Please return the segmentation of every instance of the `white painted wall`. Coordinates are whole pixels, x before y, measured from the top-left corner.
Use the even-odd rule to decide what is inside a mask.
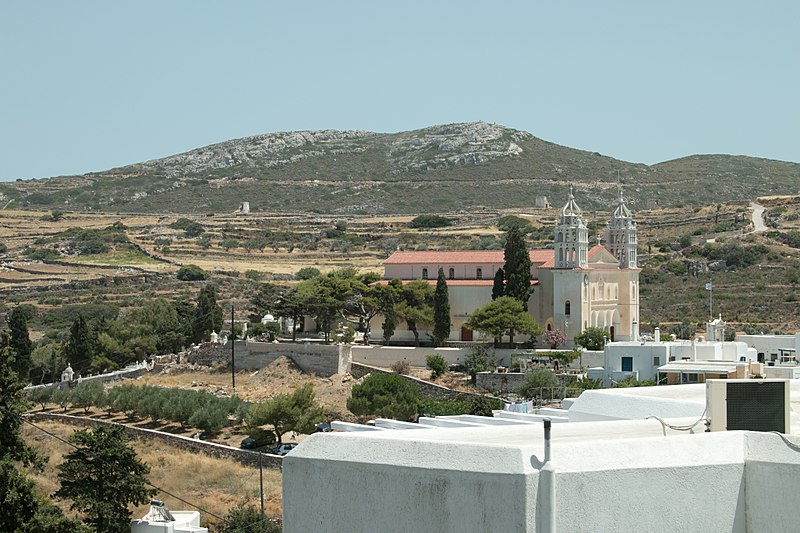
[[[661,424],[654,420],[558,424],[553,427],[552,464],[555,479],[553,508],[548,497],[550,479],[543,464],[542,427],[538,424],[460,429],[440,429],[313,435],[283,460],[283,526],[285,533],[316,532],[400,532],[419,531],[454,532],[546,532],[550,516],[555,516],[556,531],[759,532],[796,531],[800,493],[795,489],[800,470],[800,454],[777,435],[745,432],[721,432],[692,434],[669,432],[663,437]],[[789,435],[790,444],[797,447],[800,438]]]
[[[800,347],[800,333],[792,335],[736,335],[736,341],[743,342],[755,349],[757,353],[763,353],[766,361],[774,360],[778,357],[780,349],[793,349],[798,350]]]

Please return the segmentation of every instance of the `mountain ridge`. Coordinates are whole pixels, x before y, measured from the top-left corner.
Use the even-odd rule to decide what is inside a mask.
[[[0,184],[0,201],[7,206],[129,212],[197,213],[234,211],[241,201],[249,201],[253,210],[275,212],[292,211],[350,214],[368,214],[441,212],[477,208],[520,208],[534,205],[537,196],[547,196],[554,205],[560,202],[569,184],[575,185],[578,202],[590,209],[604,209],[614,201],[618,179],[625,185],[625,194],[635,208],[748,201],[758,196],[796,193],[800,183],[800,164],[740,155],[696,154],[651,165],[628,162],[594,152],[565,147],[536,137],[530,133],[484,122],[472,122],[432,126],[407,132],[380,133],[357,130],[332,130],[277,132],[234,139],[156,159],[81,175]]]

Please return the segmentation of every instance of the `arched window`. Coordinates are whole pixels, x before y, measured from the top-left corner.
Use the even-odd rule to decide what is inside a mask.
[[[556,238],[556,242],[562,242],[563,240],[563,234],[560,232],[558,232]]]
[[[428,270],[427,268],[423,268],[422,271],[422,279],[428,280]]]
[[[450,267],[448,273],[448,278],[452,280],[455,279],[455,272],[454,268]]]
[[[571,305],[570,301],[566,301],[565,303],[564,310],[564,314],[567,316],[569,316],[571,311]]]
[[[476,279],[482,279],[482,268],[478,267],[476,270]]]

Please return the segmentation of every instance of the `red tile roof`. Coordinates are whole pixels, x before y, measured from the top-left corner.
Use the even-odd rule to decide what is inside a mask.
[[[447,286],[493,286],[493,280],[487,280],[483,279],[479,280],[473,279],[458,279],[454,280],[446,280]],[[422,280],[401,280],[402,284],[406,284],[412,281],[425,281],[430,285],[434,285],[437,283],[437,279]],[[388,285],[390,280],[385,279],[376,282],[373,284]],[[531,280],[531,285],[536,285],[540,282],[537,280]]]
[[[384,265],[401,264],[478,264],[493,263],[500,264],[504,263],[504,250],[467,250],[465,251],[404,251],[396,252],[384,261]],[[554,249],[537,249],[528,251],[533,265],[547,266],[548,262],[552,266],[554,259]]]

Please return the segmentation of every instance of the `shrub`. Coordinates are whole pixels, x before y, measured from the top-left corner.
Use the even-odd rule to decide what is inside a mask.
[[[185,281],[195,281],[204,280],[209,277],[208,273],[201,268],[195,265],[191,264],[182,267],[177,271],[176,276],[178,280]]]
[[[380,373],[368,375],[360,384],[353,385],[351,396],[347,401],[347,408],[354,414],[358,416],[377,416],[408,421],[412,421],[416,418],[418,406],[418,387],[414,384],[397,374],[386,374]]]
[[[314,267],[302,267],[295,275],[295,279],[300,280],[306,280],[318,277],[322,274],[319,269]]]
[[[588,327],[574,339],[575,343],[587,350],[603,350],[606,339],[608,336],[608,332],[600,328],[592,327]]]
[[[412,228],[430,228],[447,227],[451,225],[450,220],[440,215],[419,215],[409,222],[408,226]]]
[[[426,357],[426,367],[432,371],[432,379],[436,379],[446,372],[448,368],[448,364],[445,358],[440,355],[436,354],[434,355],[430,355]]]
[[[4,243],[0,242],[0,253],[6,253],[7,251],[7,245]]]
[[[204,233],[204,227],[199,223],[186,218],[179,218],[178,220],[169,225],[171,228],[183,230],[187,237],[196,237]]]
[[[474,384],[477,373],[487,371],[494,366],[496,362],[493,353],[485,345],[479,345],[472,348],[471,352],[465,357],[464,365],[470,375]]]
[[[544,344],[548,345],[552,349],[556,349],[560,345],[566,342],[566,335],[562,330],[558,329],[554,329],[550,330],[547,330],[544,335]]]
[[[252,269],[248,269],[245,273],[245,278],[253,280],[258,281],[264,278],[264,274],[261,272],[257,270]]]
[[[521,396],[527,399],[552,399],[558,397],[560,393],[557,389],[561,387],[561,382],[549,369],[543,368],[536,368],[527,373],[523,384],[516,392]]]
[[[391,370],[397,374],[404,375],[408,375],[410,372],[410,364],[406,361],[397,361],[391,365]]]

